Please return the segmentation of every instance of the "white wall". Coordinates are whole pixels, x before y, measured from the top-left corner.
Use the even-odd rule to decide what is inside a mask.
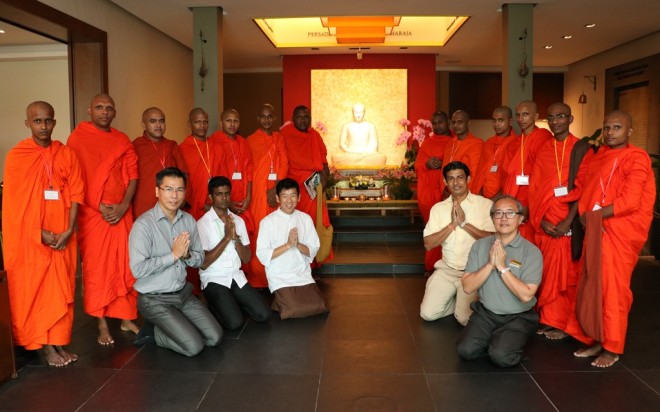
[[[167,125],[166,137],[180,141],[190,133],[187,123],[187,116],[193,105],[192,74],[192,51],[186,47],[107,0],[39,0],[43,3],[107,32],[108,38],[109,92],[116,102],[117,114],[113,126],[133,138],[142,134],[142,129],[140,125],[141,115],[144,109],[151,106],[158,106],[165,112]]]
[[[569,65],[569,69],[564,78],[564,101],[571,106],[574,119],[571,129],[572,133],[578,137],[590,135],[597,129],[601,127],[605,113],[605,89],[604,85],[606,69],[656,54],[660,52],[660,31],[641,38]],[[597,90],[593,92],[593,86],[585,80],[585,93],[589,102],[583,105],[578,104],[578,99],[583,89],[584,76],[593,75],[597,76]]]
[[[53,60],[36,60],[0,61],[0,89],[2,93],[0,100],[0,176],[4,176],[4,163],[7,152],[21,140],[31,135],[30,130],[25,125],[26,114],[25,109],[28,104],[37,100],[43,100],[48,102],[54,107],[57,123],[53,133],[53,138],[65,142],[69,136],[71,128],[70,119],[68,68],[67,57]]]

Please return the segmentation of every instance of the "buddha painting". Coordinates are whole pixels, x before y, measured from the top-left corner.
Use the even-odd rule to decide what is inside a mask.
[[[374,125],[369,122],[364,120],[365,109],[363,104],[358,103],[353,106],[353,121],[342,126],[339,142],[340,151],[331,155],[332,162],[333,166],[339,169],[346,168],[369,168],[378,169],[383,167],[386,162],[387,156],[378,152],[378,137]]]

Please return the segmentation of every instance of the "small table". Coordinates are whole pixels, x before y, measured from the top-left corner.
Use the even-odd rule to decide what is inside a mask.
[[[417,200],[390,200],[386,201],[380,200],[369,200],[361,201],[357,200],[353,201],[343,200],[329,200],[327,203],[329,211],[334,211],[336,216],[341,216],[341,211],[354,210],[379,210],[381,215],[385,217],[388,210],[404,210],[410,212],[410,219],[411,223],[414,223],[414,218],[419,209]]]

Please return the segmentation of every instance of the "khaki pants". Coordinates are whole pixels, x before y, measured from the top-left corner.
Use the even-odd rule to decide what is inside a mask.
[[[477,292],[469,295],[464,292],[461,282],[464,271],[453,269],[446,265],[441,259],[437,264],[438,268],[434,272],[427,281],[425,293],[420,308],[420,315],[424,320],[431,321],[447,316],[453,313],[458,322],[465,327],[472,313],[470,306],[472,302],[478,300]]]

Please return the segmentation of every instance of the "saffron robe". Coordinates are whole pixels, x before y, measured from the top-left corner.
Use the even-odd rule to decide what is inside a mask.
[[[211,178],[215,176],[227,176],[227,172],[224,163],[225,161],[221,146],[214,140],[208,138],[203,142],[190,134],[179,146],[185,163],[188,169],[188,179],[186,191],[186,199],[187,205],[186,210],[197,220],[205,214],[204,206],[211,203],[208,196],[208,183]]]
[[[539,148],[535,161],[529,188],[529,202],[530,224],[534,228],[536,243],[543,255],[543,277],[537,293],[537,310],[540,316],[540,322],[561,330],[565,330],[574,307],[579,269],[579,262],[573,261],[571,251],[571,236],[555,238],[545,233],[541,228],[541,221],[545,220],[554,225],[558,225],[568,216],[570,205],[565,196],[555,196],[555,188],[560,186],[568,188],[569,170],[571,166],[571,154],[575,145],[580,140],[570,134],[564,141],[558,142],[554,138],[545,141]],[[561,183],[558,179],[561,174]]]
[[[630,287],[631,276],[637,262],[639,254],[647,238],[653,216],[653,207],[656,196],[655,178],[651,166],[650,157],[646,151],[628,144],[625,148],[615,149],[602,145],[596,154],[588,150],[577,176],[576,189],[568,195],[572,198],[579,198],[578,209],[580,215],[591,212],[597,202],[602,207],[613,205],[613,216],[602,219],[602,229],[600,233],[602,245],[601,264],[601,274],[590,274],[590,276],[600,276],[602,283],[602,319],[593,319],[592,322],[601,322],[604,336],[589,336],[584,332],[575,318],[567,332],[584,343],[592,345],[597,341],[601,342],[604,349],[617,354],[623,354],[628,321],[628,315],[633,299]],[[596,309],[590,313],[600,313]]]
[[[554,139],[552,134],[546,129],[535,127],[533,131],[527,136],[523,134],[508,141],[503,148],[505,152],[504,157],[504,162],[502,170],[502,193],[512,196],[519,200],[525,208],[529,206],[529,185],[517,185],[516,178],[523,173],[531,179],[534,179],[531,175],[534,167],[534,159],[539,147],[548,139]],[[535,244],[535,237],[534,230],[527,221],[518,227],[521,235],[531,242]]]
[[[248,144],[251,152],[254,170],[252,192],[252,199],[248,209],[254,221],[254,237],[258,239],[258,230],[261,220],[269,214],[275,211],[279,207],[269,207],[267,199],[267,191],[276,186],[276,182],[288,176],[288,160],[283,136],[278,132],[273,132],[271,136],[259,129],[247,138]],[[249,264],[248,281],[254,288],[262,288],[269,287],[264,266],[256,256],[256,242],[251,242],[252,256]],[[275,174],[277,180],[268,180],[271,173]]]
[[[127,135],[113,128],[108,132],[100,130],[90,122],[81,122],[71,134],[67,143],[76,154],[80,163],[85,187],[85,200],[78,213],[79,240],[82,262],[85,312],[98,318],[106,316],[128,320],[137,318],[137,294],[133,287],[135,280],[129,267],[128,246],[128,238],[133,222],[132,210],[130,206],[118,223],[112,225],[104,220],[99,208],[101,203],[108,204],[116,204],[122,202],[130,180],[138,179],[137,156]]]
[[[478,170],[484,143],[482,139],[477,138],[469,131],[467,135],[463,140],[459,140],[458,137],[453,137],[446,145],[443,160],[443,167],[447,164],[453,161],[459,161],[467,165],[470,171],[471,177]],[[469,190],[473,193],[474,180],[472,177],[468,186]],[[440,181],[443,192],[445,188],[444,181]]]
[[[439,158],[442,162],[447,143],[452,140],[450,136],[440,135],[433,135],[425,139],[420,147],[415,163],[415,170],[417,178],[417,199],[421,215],[425,223],[428,223],[430,211],[432,207],[443,199],[443,180],[442,167],[439,169],[427,169],[426,162],[433,157]],[[442,248],[439,246],[431,250],[425,251],[425,270],[429,271],[434,269],[435,263],[442,258]]]
[[[310,127],[307,132],[302,132],[296,129],[294,125],[291,123],[284,126],[280,131],[283,136],[290,168],[287,176],[297,181],[300,186],[300,194],[297,209],[309,215],[316,225],[317,205],[317,199],[312,199],[305,188],[304,183],[314,172],[321,172],[327,164],[327,149],[320,134],[314,129]],[[322,210],[322,214],[323,226],[328,227],[331,225],[326,204],[324,202]],[[333,255],[332,250],[328,259],[332,259]]]
[[[41,242],[41,229],[59,234],[69,229],[71,204],[83,202],[83,184],[79,163],[73,151],[58,141],[52,141],[48,148],[39,147],[31,137],[21,141],[6,155],[5,166],[2,209],[5,215],[2,224],[5,266],[7,273],[13,335],[15,343],[29,350],[39,349],[44,345],[67,345],[70,341],[73,319],[77,254],[77,241],[75,232],[70,237],[64,250],[56,250]],[[58,192],[58,200],[45,200],[44,190],[51,188]],[[52,169],[52,178],[48,177]]]
[[[510,137],[516,137],[513,128],[509,128],[509,136],[493,136],[485,141],[480,159],[479,165],[476,170],[472,171],[472,185],[474,189],[474,193],[482,195],[487,198],[492,199],[501,191],[502,173],[505,152],[504,147],[511,140]],[[495,171],[492,170],[497,166]]]
[[[143,213],[152,208],[156,204],[157,200],[155,196],[155,178],[157,173],[161,170],[168,167],[176,167],[186,173],[187,169],[182,155],[177,143],[174,141],[163,137],[162,140],[155,142],[151,140],[145,135],[138,137],[133,141],[133,146],[138,158],[138,169],[139,179],[137,189],[133,201],[133,214],[136,219]]]

